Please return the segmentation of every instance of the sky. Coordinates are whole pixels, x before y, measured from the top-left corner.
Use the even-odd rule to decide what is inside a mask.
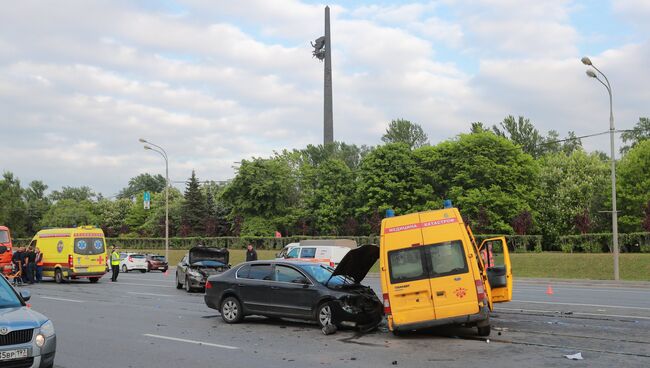
[[[108,197],[115,196],[130,178],[141,173],[164,174],[164,160],[156,153],[142,149],[141,137],[166,148],[169,158],[170,180],[182,182],[195,170],[200,180],[226,180],[232,178],[238,161],[253,157],[270,157],[274,152],[322,143],[323,64],[312,56],[310,42],[324,34],[324,6],[322,2],[291,0],[33,1],[25,0],[2,7],[0,24],[0,171],[12,171],[24,184],[41,179],[53,190],[66,186],[88,186]],[[631,129],[641,116],[650,116],[650,0],[515,0],[361,1],[330,2],[333,63],[334,139],[351,144],[377,145],[390,120],[401,118],[421,124],[433,144],[469,131],[472,121],[491,126],[509,115],[527,117],[543,134],[554,129],[563,137],[573,130],[578,136],[607,131],[609,116],[607,90],[595,80],[588,78],[580,58],[587,54],[612,83],[616,129]],[[608,137],[604,136],[582,140],[586,150],[610,151]]]

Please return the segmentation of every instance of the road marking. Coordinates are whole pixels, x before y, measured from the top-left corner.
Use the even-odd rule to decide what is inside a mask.
[[[588,304],[578,303],[572,303],[554,302],[534,301],[516,300],[512,300],[512,302],[539,304],[563,305],[577,306],[598,307],[612,308],[629,309],[646,310],[650,310],[650,308],[642,307],[621,306],[611,305]]]
[[[650,320],[650,317],[639,316],[629,315],[615,315],[607,314],[591,313],[577,312],[573,312],[573,315],[595,316],[606,317],[622,318],[639,319]],[[537,313],[554,314],[558,314],[558,316],[564,316],[566,315],[561,315],[562,311],[542,310],[525,309],[517,308],[504,308],[500,307],[495,309],[495,311],[516,311]]]
[[[174,295],[164,294],[147,293],[137,292],[126,292],[129,294],[139,295],[156,296],[168,297],[172,297]]]
[[[44,299],[54,300],[71,302],[78,303],[83,303],[86,301],[79,300],[69,299],[53,297],[43,296],[37,296]]]
[[[238,350],[239,348],[237,347],[225,345],[216,344],[204,342],[192,340],[177,338],[164,336],[149,334],[143,334],[143,336],[144,336],[161,339],[181,342],[192,343],[192,344],[210,346],[220,348],[232,350]]]
[[[119,282],[113,285],[117,285],[115,286],[124,285],[133,285],[137,286],[156,287],[169,288],[173,288],[173,286],[167,285],[168,286],[163,285],[145,284],[135,283],[121,282],[117,281]]]
[[[570,287],[566,285],[562,285],[554,284],[554,290],[584,290],[606,292],[618,292],[633,293],[646,294],[650,293],[650,289],[641,289],[619,288],[601,288],[601,289],[585,287]],[[525,286],[515,286],[514,290],[516,291],[520,289],[529,290],[546,290],[546,286],[538,285],[527,285]]]

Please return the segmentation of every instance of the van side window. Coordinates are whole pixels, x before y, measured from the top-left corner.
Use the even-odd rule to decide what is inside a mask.
[[[420,248],[405,248],[389,252],[389,265],[391,282],[394,283],[411,281],[421,279],[428,277],[426,269],[423,264],[422,255]]]
[[[435,244],[426,248],[426,251],[431,261],[431,277],[437,277],[464,273],[468,272],[468,268],[462,242],[458,240]]]
[[[300,258],[314,258],[316,253],[316,248],[302,248]]]
[[[286,258],[298,258],[298,254],[300,250],[300,248],[293,248],[291,251],[290,250],[286,256]]]

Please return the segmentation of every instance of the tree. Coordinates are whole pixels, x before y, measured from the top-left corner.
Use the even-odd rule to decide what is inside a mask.
[[[128,186],[122,189],[117,196],[118,200],[124,198],[129,199],[145,191],[149,191],[154,193],[158,193],[164,190],[166,182],[165,177],[159,174],[153,175],[146,173],[144,173],[130,179],[128,183]]]
[[[26,231],[27,217],[25,205],[22,199],[23,191],[21,187],[20,182],[11,172],[4,172],[1,180],[0,178],[0,223],[7,226],[11,229],[14,236],[18,237],[27,235]]]
[[[342,161],[333,159],[324,162],[314,171],[314,189],[307,205],[308,210],[313,214],[316,231],[322,235],[340,235],[344,222],[354,214],[354,196],[355,188],[354,175],[348,166]]]
[[[650,118],[646,117],[640,117],[639,120],[635,126],[631,131],[627,131],[621,134],[621,138],[624,143],[630,143],[620,148],[620,152],[625,155],[631,149],[635,147],[639,143],[646,140],[650,139]]]
[[[50,198],[52,201],[71,200],[80,202],[81,201],[90,201],[97,198],[97,194],[93,192],[91,188],[86,186],[76,187],[65,186],[59,191],[54,191],[50,194]]]
[[[126,219],[128,218],[131,209],[136,206],[128,199],[118,199],[114,200],[104,199],[100,199],[93,207],[95,215],[99,222],[99,226],[103,229],[106,237],[114,237],[129,231]],[[138,228],[143,224],[139,222],[133,225]]]
[[[27,219],[26,223],[27,229],[26,228],[28,234],[35,234],[39,229],[38,224],[45,213],[46,213],[50,206],[50,202],[45,193],[48,187],[42,181],[34,180],[29,185],[23,192],[23,196],[26,208],[26,215]]]
[[[181,226],[188,230],[189,234],[198,235],[204,233],[205,227],[206,207],[205,209],[206,202],[205,198],[201,190],[199,182],[193,169],[191,176],[187,182],[184,197],[184,201],[182,207],[181,222]]]
[[[442,142],[432,147],[423,147],[413,152],[420,169],[418,174],[422,177],[426,188],[436,194],[430,198],[444,198],[452,200],[472,226],[480,223],[482,227],[481,232],[502,233],[513,233],[512,222],[524,211],[534,212],[530,205],[536,195],[535,185],[539,169],[530,155],[524,153],[511,142],[490,132],[470,134],[461,134],[456,139]]]
[[[50,207],[48,211],[44,215],[40,222],[40,227],[72,227],[90,225],[98,225],[98,220],[93,211],[93,203],[88,200],[79,201],[72,199],[60,199]]]
[[[542,144],[544,143],[544,140],[532,123],[527,119],[520,115],[517,120],[512,115],[508,115],[500,124],[500,127],[496,125],[493,125],[493,132],[497,135],[508,139],[521,147],[524,152],[529,154],[535,158],[539,157],[543,152]]]
[[[622,231],[630,232],[641,231],[643,221],[645,216],[644,209],[650,199],[650,140],[645,140],[639,142],[625,154],[621,160],[617,169],[618,183],[617,187],[619,199],[621,215],[620,219]]]
[[[384,143],[404,143],[411,149],[415,149],[428,144],[428,137],[419,124],[413,123],[407,120],[401,119],[392,120],[381,139]]]
[[[489,131],[489,128],[485,127],[483,123],[481,122],[472,122],[471,124],[471,128],[470,132],[471,134],[482,133]]]

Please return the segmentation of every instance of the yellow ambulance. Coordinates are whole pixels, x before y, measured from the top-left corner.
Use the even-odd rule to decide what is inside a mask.
[[[505,237],[486,239],[478,248],[469,227],[464,224],[458,209],[450,207],[445,209],[384,218],[382,222],[380,244],[380,273],[384,305],[389,327],[396,335],[402,332],[444,325],[458,324],[477,327],[479,335],[486,336],[490,334],[489,314],[493,307],[493,303],[506,302],[512,300],[512,271]]]
[[[66,280],[84,278],[88,278],[91,283],[96,283],[106,272],[107,248],[103,231],[99,228],[92,226],[83,226],[75,228],[56,228],[40,230],[32,239],[30,246],[39,248],[43,256],[43,277],[53,277],[57,284]]]

